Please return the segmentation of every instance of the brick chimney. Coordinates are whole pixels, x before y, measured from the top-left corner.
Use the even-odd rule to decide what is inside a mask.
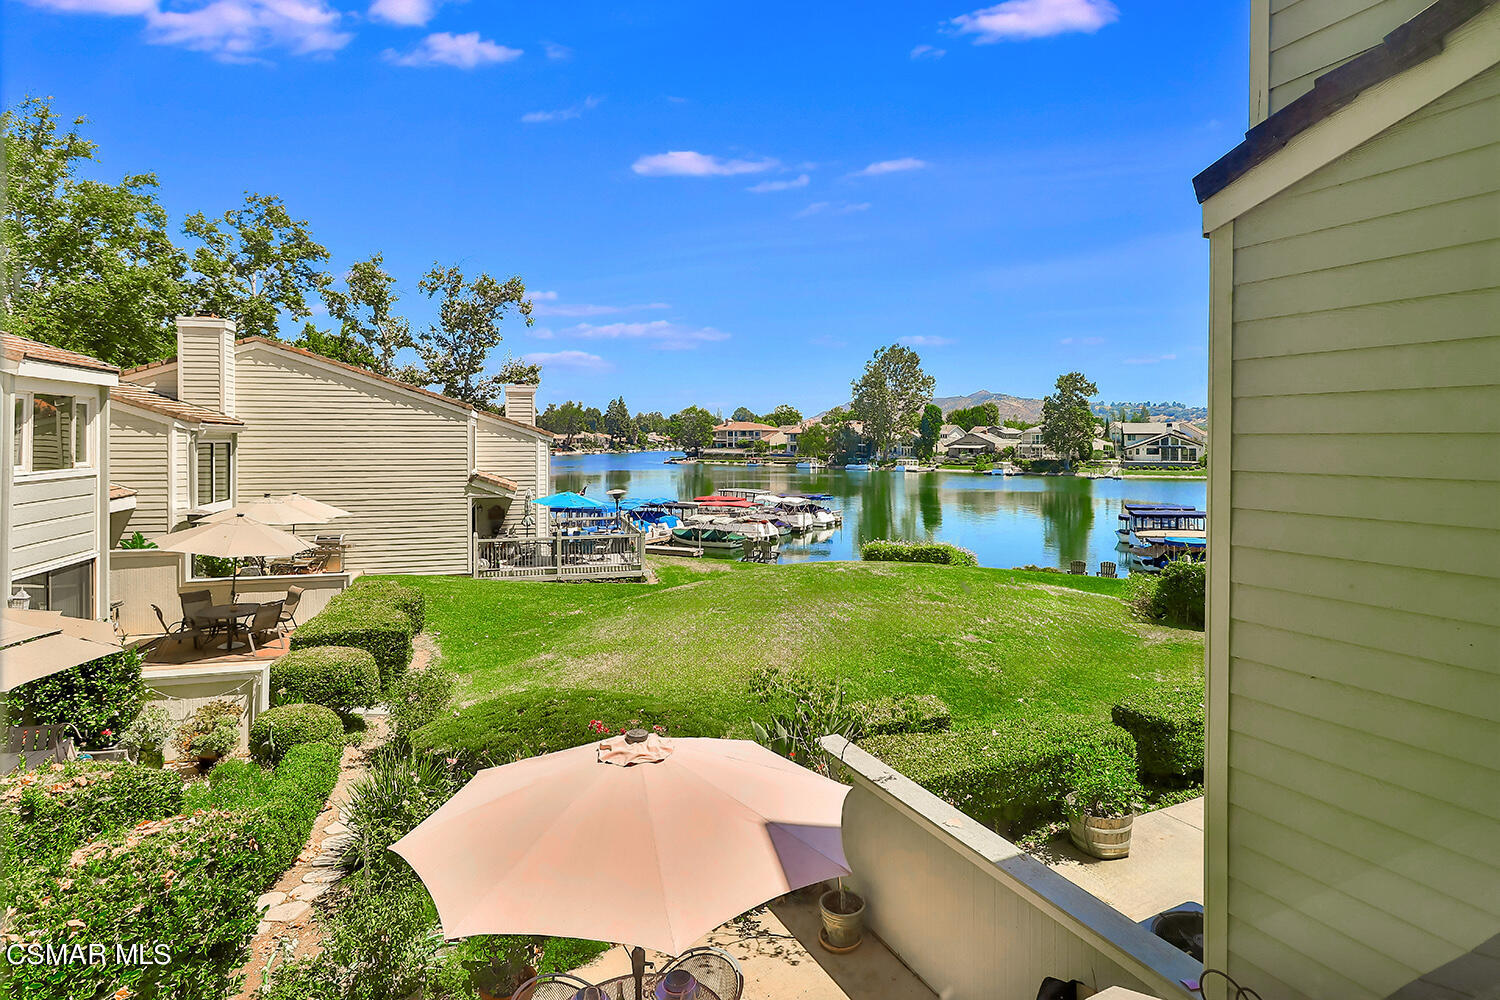
[[[235,321],[214,316],[196,315],[177,317],[177,391],[179,400],[215,410],[229,416],[235,416],[235,340],[236,326]]]
[[[533,384],[507,384],[504,388],[504,413],[507,418],[531,426],[536,425],[536,412],[535,395],[538,387]]]

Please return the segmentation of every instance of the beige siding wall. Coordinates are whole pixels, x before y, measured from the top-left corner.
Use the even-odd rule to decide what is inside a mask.
[[[188,511],[192,509],[191,490],[192,480],[190,459],[192,444],[192,433],[180,427],[172,435],[171,451],[173,456],[174,476],[172,487],[172,493],[174,500],[170,515],[174,527],[180,527]]]
[[[549,451],[546,443],[531,435],[503,423],[480,416],[476,424],[475,455],[476,468],[480,471],[493,473],[515,481],[520,489],[520,495],[512,502],[504,525],[521,530],[519,523],[530,504],[526,501],[550,494]]]
[[[1269,64],[1270,112],[1275,112],[1311,89],[1315,78],[1380,43],[1384,36],[1430,4],[1432,0],[1269,0]]]
[[[178,398],[177,385],[177,370],[175,365],[167,365],[166,367],[136,374],[132,374],[122,377],[121,381],[139,385],[147,387],[161,394],[174,398]]]
[[[168,531],[168,500],[169,482],[166,458],[168,453],[168,425],[131,412],[118,403],[111,405],[110,442],[110,477],[112,482],[137,490],[136,505],[125,527],[126,536],[138,530],[148,537]]]
[[[178,397],[184,401],[222,412],[221,386],[222,382],[222,343],[220,331],[211,327],[183,325],[178,328]]]
[[[38,567],[78,562],[96,556],[99,519],[97,506],[98,476],[92,473],[16,482],[12,486],[11,509],[10,566],[13,577],[25,577]]]
[[[1212,578],[1228,580],[1213,606],[1228,620],[1223,648],[1211,638],[1210,689],[1222,691],[1220,736],[1210,759],[1210,822],[1225,821],[1209,845],[1209,921],[1232,975],[1270,1000],[1307,997],[1382,998],[1464,956],[1500,931],[1500,381],[1500,69],[1491,70],[1233,222],[1232,387],[1227,456],[1214,456],[1216,483],[1230,475],[1227,505],[1213,507]],[[1349,3],[1351,17],[1321,31],[1345,32],[1350,44],[1324,46],[1306,67],[1376,38],[1422,3]],[[1448,971],[1437,997],[1474,997],[1479,983]],[[1285,26],[1303,5],[1321,12],[1338,4],[1303,2],[1281,6]],[[1215,781],[1214,753],[1225,754],[1227,779]],[[1307,19],[1297,37],[1316,39]]]
[[[308,538],[322,530],[347,533],[351,549],[344,568],[373,573],[468,573],[470,517],[466,489],[469,473],[468,414],[396,389],[332,373],[310,360],[273,348],[247,344],[237,352],[238,416],[247,423],[239,435],[239,496],[242,502],[265,493],[300,492],[350,511],[351,515],[324,526],[300,526],[298,532]]]

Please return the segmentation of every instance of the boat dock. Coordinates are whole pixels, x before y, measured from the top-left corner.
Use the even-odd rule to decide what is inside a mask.
[[[704,549],[700,547],[691,547],[669,543],[647,544],[645,548],[646,554],[685,557],[703,557]]]

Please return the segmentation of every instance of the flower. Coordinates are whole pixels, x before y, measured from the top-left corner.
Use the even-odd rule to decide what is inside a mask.
[[[135,994],[127,987],[122,987],[111,995],[113,1000],[126,1000]]]
[[[788,754],[789,759],[795,759],[795,750],[791,750]]]
[[[102,735],[107,737],[113,735],[113,731],[109,728],[102,729]]]

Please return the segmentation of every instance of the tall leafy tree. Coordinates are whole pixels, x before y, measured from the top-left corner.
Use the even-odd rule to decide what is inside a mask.
[[[821,423],[811,425],[799,434],[797,444],[797,454],[822,459],[826,459],[829,453],[831,444],[829,434]]]
[[[766,415],[763,422],[778,427],[793,425],[801,422],[803,418],[799,410],[789,404],[780,404],[770,413]]]
[[[1095,423],[1089,404],[1089,398],[1098,394],[1097,386],[1080,372],[1071,372],[1057,377],[1054,393],[1043,399],[1042,443],[1062,459],[1067,469],[1071,470],[1073,460],[1089,458]]]
[[[3,217],[0,221],[0,319],[9,331],[126,366],[158,360],[172,353],[176,341],[173,317],[184,309],[185,256],[169,236],[167,213],[157,200],[157,181],[153,173],[130,174],[116,185],[77,177],[79,166],[96,159],[96,145],[80,134],[87,120],[79,117],[65,127],[49,99],[30,97],[0,114],[5,169]]]
[[[760,418],[755,412],[744,406],[739,406],[733,413],[730,419],[734,421],[755,422],[760,422]]]
[[[931,460],[936,452],[944,419],[941,408],[937,404],[928,403],[924,408],[918,431],[917,454],[922,461]]]
[[[719,422],[712,413],[698,406],[688,406],[671,417],[671,438],[681,447],[686,450],[695,450],[712,445],[714,428]]]
[[[606,408],[604,415],[605,432],[610,436],[611,447],[619,440],[630,440],[634,428],[628,408],[621,396],[611,401]]]
[[[853,394],[852,411],[855,418],[863,422],[863,432],[878,456],[886,453],[897,441],[916,432],[924,407],[931,399],[936,380],[922,370],[920,357],[911,349],[898,345],[891,345],[874,352],[861,377],[851,382]]]
[[[293,218],[280,197],[247,192],[244,205],[212,220],[200,211],[185,219],[183,233],[199,241],[191,259],[193,272],[192,293],[196,308],[235,320],[240,336],[277,336],[281,311],[296,319],[304,319],[312,314],[307,299],[321,290],[329,279],[320,266],[330,258],[327,249],[312,238],[307,221]]]
[[[971,407],[957,409],[948,414],[948,422],[961,427],[967,431],[977,426],[994,426],[999,423],[999,416],[998,405],[992,401]]]
[[[439,301],[439,320],[416,335],[412,344],[419,362],[398,372],[403,380],[422,386],[437,386],[442,393],[478,406],[489,407],[507,383],[537,383],[540,379],[541,368],[508,357],[493,374],[486,375],[490,353],[502,342],[501,325],[506,316],[519,315],[529,327],[532,323],[532,305],[520,276],[501,282],[484,272],[470,281],[458,267],[435,264],[418,284],[424,294]]]
[[[326,334],[308,323],[297,345],[331,358],[391,376],[397,372],[396,352],[412,344],[409,321],[393,312],[399,298],[394,291],[395,278],[384,270],[382,254],[377,252],[367,260],[355,262],[344,275],[344,287],[341,291],[330,282],[319,289],[329,316],[338,323],[338,330]]]

